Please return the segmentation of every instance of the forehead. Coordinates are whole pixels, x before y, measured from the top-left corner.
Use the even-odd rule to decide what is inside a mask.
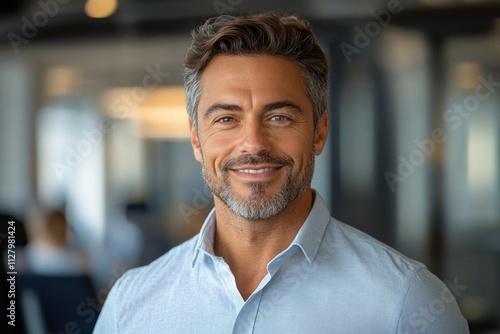
[[[242,99],[249,98],[255,101],[262,100],[262,102],[271,102],[267,100],[285,99],[292,100],[309,99],[305,87],[305,79],[301,68],[293,61],[282,57],[261,55],[251,56],[220,55],[213,58],[204,70],[201,79],[201,87],[200,106],[208,103],[221,102],[220,99]]]

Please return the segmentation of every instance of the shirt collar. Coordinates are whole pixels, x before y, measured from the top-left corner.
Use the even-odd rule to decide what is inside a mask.
[[[314,196],[314,201],[313,206],[308,216],[290,246],[282,253],[286,253],[294,245],[298,246],[303,252],[309,263],[312,263],[321,243],[325,231],[330,219],[330,213],[324,201],[317,191],[313,190]],[[207,255],[214,256],[213,245],[215,230],[215,209],[214,207],[207,217],[199,233],[197,242],[191,265],[194,266],[197,257],[200,251],[206,253]]]
[[[330,220],[330,213],[324,201],[317,191],[313,190],[314,196],[314,204],[308,216],[290,246],[296,245],[300,247],[307,259],[309,263],[312,263],[319,248],[327,226]]]
[[[215,208],[213,208],[205,220],[202,226],[198,235],[198,239],[196,245],[191,265],[194,267],[195,261],[200,251],[205,253],[208,255],[214,256],[213,244],[214,240],[215,232]]]

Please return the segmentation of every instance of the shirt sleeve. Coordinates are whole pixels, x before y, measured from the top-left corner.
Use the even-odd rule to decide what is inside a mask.
[[[123,276],[114,284],[106,299],[95,326],[92,334],[108,334],[119,333],[118,326],[117,309],[119,306],[119,297],[118,299],[119,292],[119,288],[123,280]]]
[[[437,334],[459,334],[470,333],[467,322],[461,313],[457,304],[454,296],[447,286],[428,270],[424,267],[417,272],[410,284],[406,295],[403,301],[397,329],[398,334],[422,333]],[[465,287],[463,286],[459,285],[453,289],[458,296]]]

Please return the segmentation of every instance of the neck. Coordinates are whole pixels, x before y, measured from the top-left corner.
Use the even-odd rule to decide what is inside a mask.
[[[215,199],[216,215],[216,227],[214,243],[214,251],[217,256],[223,257],[231,269],[243,298],[246,299],[255,289],[267,272],[267,264],[278,254],[284,250],[291,244],[308,215],[312,207],[313,201],[313,191],[309,188],[297,198],[282,212],[276,216],[265,220],[257,221],[248,221],[234,214],[217,198]]]

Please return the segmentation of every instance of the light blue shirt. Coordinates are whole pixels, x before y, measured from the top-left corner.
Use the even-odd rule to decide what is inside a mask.
[[[237,288],[233,274],[223,258],[214,255],[213,248],[215,225],[215,211],[211,212],[198,235],[173,249],[149,265],[128,271],[113,287],[105,303],[94,330],[95,334],[180,333],[212,333],[216,334],[233,333],[320,333],[439,333],[460,334],[469,332],[467,324],[460,311],[450,290],[422,264],[412,260],[354,228],[333,219],[317,192],[312,210],[290,246],[274,258],[267,266],[268,272],[251,296],[244,302]],[[461,286],[451,287],[459,294]]]

